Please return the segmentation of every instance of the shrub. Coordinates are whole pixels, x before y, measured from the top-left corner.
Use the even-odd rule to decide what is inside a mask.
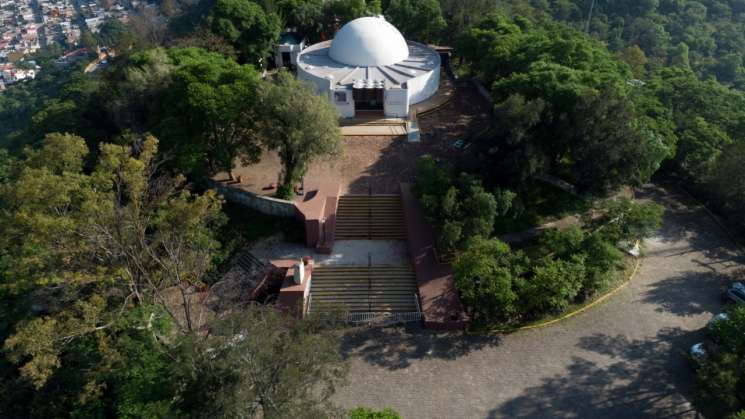
[[[520,292],[521,304],[527,314],[535,315],[550,312],[558,312],[566,309],[580,292],[585,275],[585,255],[574,255],[568,260],[543,259],[533,266],[530,277],[523,282]]]
[[[380,411],[376,411],[372,409],[364,407],[358,407],[349,411],[350,419],[402,419],[402,416],[397,412],[390,408],[386,408]]]
[[[437,246],[442,254],[451,254],[456,251],[458,245],[461,241],[462,237],[462,227],[461,223],[450,220],[446,220],[443,225],[438,239]]]
[[[484,189],[480,181],[472,175],[462,174],[455,179],[450,170],[438,166],[432,156],[423,156],[417,163],[417,180],[413,190],[422,205],[427,221],[438,228],[439,237],[437,241],[438,248],[443,255],[453,253],[464,248],[466,240],[474,236],[490,237],[493,231],[496,217],[506,215],[516,194],[509,191],[497,190],[493,193]]]
[[[465,251],[460,254],[454,266],[454,277],[461,299],[470,310],[475,321],[483,323],[493,322],[508,319],[516,313],[518,309],[516,305],[518,297],[514,289],[514,281],[523,271],[524,261],[520,253],[513,254],[508,245],[496,239],[485,239],[478,237],[470,241]]]
[[[563,229],[548,229],[541,237],[539,241],[545,256],[559,259],[568,260],[575,255],[585,257],[585,275],[582,281],[582,292],[587,296],[605,286],[614,270],[623,258],[622,252],[617,249],[615,245],[607,240],[599,233],[587,233],[576,226]]]
[[[597,234],[590,234],[584,238],[581,244],[582,253],[586,256],[585,269],[586,267],[586,274],[583,283],[583,291],[585,295],[589,295],[606,286],[615,268],[623,259],[623,254],[614,244],[607,241]]]
[[[292,200],[294,197],[294,193],[292,185],[279,185],[277,188],[276,197],[280,199],[288,200]]]

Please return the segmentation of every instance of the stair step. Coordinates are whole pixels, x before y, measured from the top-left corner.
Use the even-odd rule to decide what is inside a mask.
[[[399,195],[394,194],[386,195],[345,195],[340,197],[337,209],[336,227],[336,240],[352,240],[356,239],[367,240],[406,240],[406,235],[403,211]]]
[[[417,308],[415,301],[417,290],[416,276],[412,268],[408,266],[379,266],[369,267],[347,266],[337,266],[333,267],[318,267],[314,270],[311,284],[312,310],[330,310],[335,308],[352,312],[415,312]]]

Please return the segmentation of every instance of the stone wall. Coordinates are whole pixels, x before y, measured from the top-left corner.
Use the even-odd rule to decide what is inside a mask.
[[[212,181],[211,186],[224,196],[227,201],[247,207],[267,215],[290,218],[299,216],[295,204],[290,201],[269,197],[258,195],[238,188],[230,187],[220,183]]]

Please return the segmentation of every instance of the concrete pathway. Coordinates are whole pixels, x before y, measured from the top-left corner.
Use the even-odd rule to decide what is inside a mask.
[[[550,327],[501,336],[467,337],[460,334],[438,334],[414,328],[379,328],[354,331],[345,336],[341,349],[351,362],[349,384],[336,394],[335,401],[343,406],[393,407],[407,419],[466,418],[653,418],[698,416],[689,403],[692,373],[686,354],[689,346],[703,338],[702,329],[713,314],[720,311],[720,289],[726,282],[743,277],[743,261],[723,233],[700,209],[682,203],[683,198],[657,188],[649,188],[641,194],[664,205],[668,208],[660,234],[646,243],[646,258],[633,282],[608,301],[580,315]]]
[[[299,243],[291,243],[283,241],[281,236],[277,235],[256,243],[250,250],[253,255],[267,262],[273,259],[295,259],[299,260],[304,256],[313,256],[315,263],[322,266],[369,266],[410,266],[406,248],[406,242],[394,240],[343,240],[335,242],[333,252],[329,255],[317,254],[311,249]]]
[[[394,125],[369,125],[347,126],[341,126],[340,128],[342,136],[390,136],[395,137],[407,135],[406,123]]]

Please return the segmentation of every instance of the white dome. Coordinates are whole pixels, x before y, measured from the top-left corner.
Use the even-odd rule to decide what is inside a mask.
[[[343,26],[336,35],[331,44],[329,55],[333,60],[347,65],[362,67],[380,66],[391,65],[403,61],[409,57],[409,49],[404,38],[396,28],[381,17],[363,17],[354,20]]]

